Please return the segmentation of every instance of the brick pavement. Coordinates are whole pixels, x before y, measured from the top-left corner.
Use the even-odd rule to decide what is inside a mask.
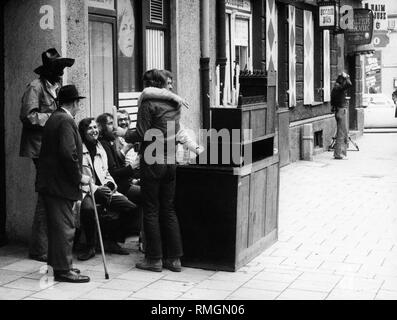
[[[371,134],[358,140],[361,152],[349,152],[349,160],[336,161],[332,159],[332,153],[324,153],[315,157],[313,162],[300,161],[281,169],[280,220],[280,233],[278,242],[236,273],[218,272],[186,268],[179,274],[166,271],[158,274],[136,270],[133,266],[142,256],[134,249],[129,257],[107,255],[111,280],[104,280],[100,254],[90,261],[74,265],[92,278],[91,283],[78,285],[47,281],[43,278],[44,264],[25,259],[27,252],[26,248],[11,245],[0,249],[0,298],[13,300],[70,299],[188,300],[258,300],[279,300],[302,299],[313,300],[334,299],[363,300],[382,299],[397,299],[397,202],[395,198],[397,187],[397,134]]]

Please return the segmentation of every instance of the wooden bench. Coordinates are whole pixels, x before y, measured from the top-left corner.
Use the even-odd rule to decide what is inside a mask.
[[[138,111],[138,101],[141,94],[141,92],[130,92],[126,93],[119,93],[119,110],[126,110],[129,114],[131,122],[130,128],[135,128],[136,126],[137,117]]]

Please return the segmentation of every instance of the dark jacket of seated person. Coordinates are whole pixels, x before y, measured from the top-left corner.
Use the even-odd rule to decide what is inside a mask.
[[[134,150],[129,150],[126,145],[125,150],[122,150],[123,146],[121,143],[116,143],[118,138],[113,134],[113,115],[106,113],[99,116],[97,119],[98,126],[100,131],[99,140],[103,147],[107,155],[108,167],[109,172],[116,182],[118,186],[118,191],[127,196],[130,189],[133,179],[139,179],[139,168],[132,164],[126,165],[126,161],[125,152],[134,152]]]

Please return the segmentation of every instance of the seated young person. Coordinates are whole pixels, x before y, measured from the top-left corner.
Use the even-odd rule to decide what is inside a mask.
[[[97,122],[99,131],[99,140],[106,152],[108,160],[108,168],[111,175],[115,180],[118,186],[118,191],[128,197],[128,199],[136,204],[140,204],[140,188],[136,181],[139,180],[139,156],[134,150],[132,145],[121,142],[117,142],[117,138],[113,132],[114,128],[113,115],[106,113],[101,115],[97,118]]]
[[[109,238],[105,245],[105,252],[127,255],[129,253],[119,245],[118,242],[124,242],[126,233],[124,221],[131,216],[135,215],[137,206],[117,191],[117,185],[109,172],[107,155],[101,143],[98,141],[99,133],[96,122],[94,118],[88,118],[82,120],[79,124],[79,132],[82,138],[83,144],[83,176],[89,176],[94,185],[93,190],[96,203],[102,205],[108,212],[113,214],[113,222],[104,222],[112,225],[110,226],[103,226],[103,229],[109,229]],[[78,256],[78,260],[87,260],[95,256],[95,252],[97,233],[94,206],[89,186],[83,187],[83,198],[80,209],[81,225],[86,237],[87,249],[84,253]]]

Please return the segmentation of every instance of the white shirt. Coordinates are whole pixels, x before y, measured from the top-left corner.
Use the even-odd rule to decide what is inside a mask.
[[[70,111],[62,107],[60,108],[65,111],[70,117],[74,119],[74,118],[70,112]]]
[[[47,80],[46,81],[46,86],[48,90],[55,99],[57,97],[57,93],[56,90],[58,89],[59,85],[60,84],[56,83],[53,85]]]

